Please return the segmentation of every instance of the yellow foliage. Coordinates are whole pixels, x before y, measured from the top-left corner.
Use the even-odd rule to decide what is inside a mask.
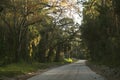
[[[39,36],[30,41],[29,48],[28,46],[29,52],[29,56],[32,57],[33,51],[33,46],[37,47],[37,46],[39,43],[41,38],[40,35]]]
[[[67,0],[63,0],[60,4],[62,6],[67,6],[68,5],[66,1]]]
[[[65,58],[64,61],[70,63],[72,63],[74,61],[70,58]]]

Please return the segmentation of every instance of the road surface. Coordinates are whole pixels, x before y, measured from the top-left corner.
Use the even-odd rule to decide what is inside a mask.
[[[43,73],[39,75],[33,77],[27,80],[106,80],[101,76],[99,75],[94,72],[88,67],[85,65],[85,60],[80,60],[75,63],[67,65],[65,65],[61,67],[56,68]]]

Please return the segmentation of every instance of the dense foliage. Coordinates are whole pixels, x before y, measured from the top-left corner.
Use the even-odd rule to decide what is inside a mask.
[[[100,63],[111,66],[120,66],[120,33],[120,1],[118,0],[89,0],[82,5],[84,5],[83,16],[83,21],[81,29],[82,36],[81,36],[86,54],[87,54],[90,60],[95,61],[99,63]]]
[[[79,26],[74,23],[73,19],[64,16],[64,13],[66,9],[71,9],[68,7],[71,7],[74,5],[68,6],[66,6],[67,2],[62,1],[58,3],[51,0],[51,2],[48,0],[3,0],[3,2],[0,2],[0,65],[2,65],[17,62],[21,62],[23,61],[31,63],[32,61],[47,62],[60,61],[64,60],[64,53],[69,59],[71,51],[75,48],[70,46],[75,45],[73,42],[76,42],[77,44],[76,38],[79,32],[79,30],[73,30],[75,29],[79,27]]]
[[[74,4],[74,0],[70,1],[63,0],[57,1],[59,0],[50,0],[52,1],[46,0],[3,0],[0,4],[0,65],[2,65],[16,62],[20,62],[24,61],[30,63],[34,61],[43,62],[54,62],[54,61],[58,62],[64,60],[64,58],[72,58],[70,57],[85,58],[86,56],[91,60],[100,63],[112,66],[120,66],[119,58],[120,56],[120,27],[119,29],[120,23],[120,1],[118,0],[78,0],[78,2]],[[77,13],[80,14],[80,7],[76,6],[83,1],[83,19],[81,27],[79,24],[75,23],[73,17],[70,17]]]

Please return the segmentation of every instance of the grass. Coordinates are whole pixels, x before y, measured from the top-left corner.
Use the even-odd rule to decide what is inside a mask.
[[[0,67],[0,76],[2,76],[13,77],[21,74],[25,74],[30,71],[33,71],[38,67],[24,63],[18,63],[16,64],[12,64],[5,66]]]
[[[59,66],[64,64],[66,64],[62,62],[56,63],[57,62],[51,63],[41,63],[35,62],[31,64],[26,63],[22,62],[24,63],[10,64],[9,65],[0,67],[0,77],[4,76],[7,77],[16,77],[14,76],[25,74],[30,72],[34,72],[40,69],[44,69],[52,67]]]
[[[23,62],[17,63],[13,63],[5,66],[1,66],[0,69],[0,77],[4,77],[2,76],[9,77],[14,77],[19,75],[26,74],[30,72],[35,72],[39,70],[43,70],[48,68],[52,68],[58,66],[59,66],[70,63],[77,61],[70,58],[66,58],[66,60],[65,58],[63,62],[58,62],[46,63],[42,63],[34,62],[30,64]]]

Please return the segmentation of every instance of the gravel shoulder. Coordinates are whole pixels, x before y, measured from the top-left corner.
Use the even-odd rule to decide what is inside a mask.
[[[111,68],[107,66],[103,65],[96,65],[90,62],[87,62],[87,66],[88,66],[94,71],[98,74],[102,75],[103,76],[108,80],[120,80],[120,68]]]

